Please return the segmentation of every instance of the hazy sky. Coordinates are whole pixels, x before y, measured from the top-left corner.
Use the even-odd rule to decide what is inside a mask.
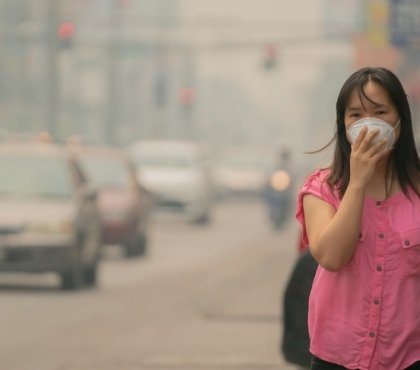
[[[241,114],[247,107],[234,106],[239,102],[232,97],[226,104],[226,109],[231,109],[230,119],[249,129],[253,122],[246,124],[246,120],[255,121],[254,125],[276,125],[279,132],[297,142],[303,134],[310,132],[305,126],[308,120],[310,101],[309,91],[320,82],[322,70],[327,62],[337,59],[350,59],[349,45],[341,43],[326,43],[322,40],[323,0],[179,0],[181,18],[185,17],[185,38],[199,42],[226,42],[253,43],[261,41],[261,46],[228,49],[224,51],[203,53],[198,56],[198,72],[205,90],[209,80],[222,80],[226,84],[236,85],[238,90],[260,109],[268,119],[263,122],[258,122],[259,116]],[[264,40],[277,40],[278,64],[272,71],[267,71],[262,67],[265,51]],[[333,107],[322,107],[326,112],[333,111]],[[300,41],[289,41],[300,37]],[[309,140],[315,140],[312,133]],[[320,141],[325,141],[323,136]]]
[[[210,1],[206,0],[179,0],[182,13],[188,15],[215,16],[238,17],[246,19],[278,20],[295,21],[314,21],[318,19],[320,15],[320,11],[322,0],[214,0]]]

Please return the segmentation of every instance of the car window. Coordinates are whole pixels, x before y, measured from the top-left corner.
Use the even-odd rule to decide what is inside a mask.
[[[16,155],[0,155],[0,195],[23,196],[64,197],[68,197],[72,195],[73,188],[68,165],[65,159],[32,156]]]
[[[100,187],[109,186],[122,188],[129,185],[129,174],[128,170],[122,161],[114,158],[104,157],[84,156],[80,161],[82,168],[86,174],[89,182],[95,187]]]
[[[233,168],[245,170],[259,170],[263,169],[267,167],[269,162],[266,158],[261,157],[243,156],[238,156],[226,155],[221,162],[223,166],[230,167],[228,168]]]
[[[143,155],[138,155],[136,159],[136,163],[141,167],[167,167],[184,168],[188,168],[192,167],[196,165],[196,160],[192,157],[177,155],[154,155],[147,154]]]

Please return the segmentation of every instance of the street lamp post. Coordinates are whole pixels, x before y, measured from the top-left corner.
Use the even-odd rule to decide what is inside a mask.
[[[48,18],[47,41],[47,69],[48,73],[46,75],[47,84],[46,123],[46,129],[54,139],[57,137],[57,131],[60,107],[58,67],[58,60],[57,29],[58,8],[57,7],[58,2],[55,0],[48,0],[48,4],[47,9],[48,13],[47,20]]]

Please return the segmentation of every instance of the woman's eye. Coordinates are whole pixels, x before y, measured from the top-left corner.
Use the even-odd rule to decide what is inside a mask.
[[[353,113],[349,115],[351,116],[349,117],[353,118],[357,118],[361,115],[358,113]]]
[[[380,111],[376,112],[376,115],[382,115],[386,113],[385,111]]]

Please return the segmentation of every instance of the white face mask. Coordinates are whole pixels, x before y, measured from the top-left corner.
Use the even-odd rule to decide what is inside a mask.
[[[359,120],[353,123],[347,130],[347,135],[349,140],[352,145],[358,136],[362,128],[366,126],[369,131],[373,129],[379,129],[379,133],[375,137],[372,143],[376,143],[385,139],[387,140],[387,144],[384,146],[391,150],[396,140],[395,131],[400,123],[400,119],[394,127],[388,123],[380,119],[371,117],[367,117]]]

